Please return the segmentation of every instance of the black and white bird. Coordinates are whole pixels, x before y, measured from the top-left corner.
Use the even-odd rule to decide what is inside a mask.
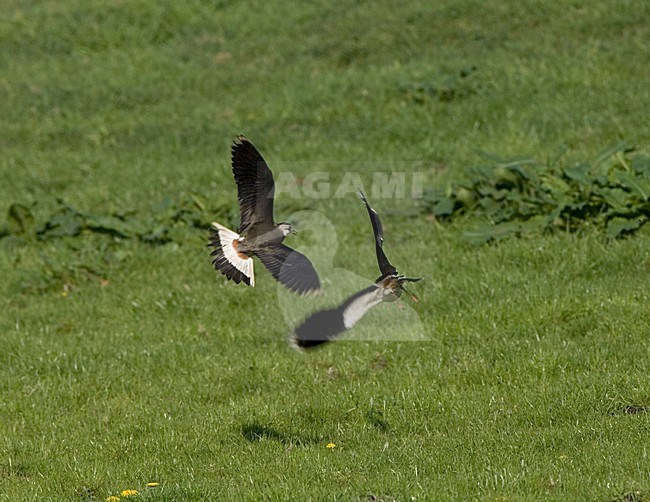
[[[352,295],[336,308],[316,312],[305,319],[292,333],[290,341],[296,347],[305,349],[314,347],[332,340],[345,331],[352,328],[360,319],[374,307],[383,302],[395,302],[400,296],[404,290],[404,283],[421,281],[421,278],[410,278],[398,273],[396,269],[388,260],[383,250],[383,228],[377,212],[371,208],[363,193],[359,190],[358,195],[366,206],[372,225],[375,241],[375,249],[378,263],[381,274],[374,284]],[[418,298],[407,292],[414,302],[418,302]]]
[[[282,243],[289,234],[295,232],[289,223],[274,224],[273,211],[275,186],[273,176],[268,166],[256,148],[243,136],[239,136],[232,147],[232,170],[237,186],[240,211],[240,226],[237,233],[216,222],[212,222],[213,232],[209,245],[215,249],[211,252],[214,268],[239,285],[240,281],[250,286],[255,286],[253,256],[257,256],[273,276],[277,280],[291,291],[301,294],[314,293],[320,291],[320,282],[317,273],[307,257]]]

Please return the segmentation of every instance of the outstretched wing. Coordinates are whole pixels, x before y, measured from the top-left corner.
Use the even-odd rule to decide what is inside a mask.
[[[307,257],[299,252],[283,244],[278,245],[269,246],[256,250],[255,253],[261,261],[274,277],[278,281],[292,291],[301,294],[316,292],[320,290],[320,282],[317,274],[313,266]]]
[[[382,302],[382,291],[378,286],[372,285],[346,299],[341,305],[334,309],[319,311],[311,315],[299,326],[294,331],[291,338],[291,342],[301,348],[311,348],[332,340],[345,331],[352,328],[371,308]]]
[[[252,257],[246,257],[237,252],[234,244],[239,237],[236,233],[223,226],[216,222],[212,222],[212,227],[214,230],[210,240],[209,246],[214,248],[210,255],[214,257],[212,263],[215,269],[219,271],[229,279],[238,284],[243,281],[247,286],[255,286]]]
[[[243,136],[239,136],[232,147],[232,170],[237,185],[241,219],[239,234],[245,234],[250,229],[254,227],[259,234],[269,231],[273,228],[273,200],[275,187],[273,176],[262,156],[252,144]]]
[[[378,263],[382,276],[392,275],[397,273],[396,268],[391,265],[386,256],[383,250],[383,228],[379,217],[376,211],[370,207],[370,206],[361,190],[357,193],[364,203],[367,209],[371,222],[375,238],[376,248],[376,254]]]

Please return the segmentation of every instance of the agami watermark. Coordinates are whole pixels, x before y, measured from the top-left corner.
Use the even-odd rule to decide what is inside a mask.
[[[359,189],[370,194],[373,199],[389,199],[422,198],[425,174],[421,172],[392,171],[388,172],[372,172],[368,181],[369,174],[356,171],[348,171],[344,173],[342,178],[338,180],[328,171],[314,171],[301,178],[289,171],[277,172],[275,179],[275,196],[285,194],[292,198],[298,199],[303,197],[315,199],[325,199],[329,198],[340,199],[355,195]]]

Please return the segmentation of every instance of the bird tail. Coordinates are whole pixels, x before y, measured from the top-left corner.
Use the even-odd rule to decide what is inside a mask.
[[[214,248],[210,255],[214,257],[212,263],[214,267],[228,278],[238,284],[243,281],[246,285],[255,286],[253,266],[253,258],[246,255],[238,251],[237,247],[240,237],[237,233],[213,221],[212,226],[214,231],[211,236],[209,246]]]

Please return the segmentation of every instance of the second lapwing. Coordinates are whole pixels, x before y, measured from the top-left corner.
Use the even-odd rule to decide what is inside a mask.
[[[307,349],[317,346],[332,340],[345,331],[352,328],[360,319],[374,307],[383,302],[395,302],[405,292],[417,303],[417,298],[406,291],[404,287],[404,283],[421,281],[421,278],[410,278],[398,273],[396,268],[388,261],[383,249],[383,228],[378,214],[369,204],[363,193],[359,191],[359,196],[365,205],[369,215],[374,235],[376,256],[381,274],[372,285],[352,295],[336,308],[316,312],[309,316],[295,329],[290,338],[291,344],[298,348]]]
[[[275,186],[273,176],[268,166],[259,152],[244,136],[239,136],[232,147],[232,169],[237,187],[241,219],[239,229],[235,232],[216,222],[212,222],[213,232],[209,245],[215,249],[211,252],[213,266],[230,280],[251,286],[255,285],[253,265],[253,256],[257,256],[276,279],[290,290],[299,294],[313,293],[320,291],[320,282],[314,267],[306,256],[283,244],[283,240],[290,234],[295,232],[289,223],[275,224],[273,210]]]

